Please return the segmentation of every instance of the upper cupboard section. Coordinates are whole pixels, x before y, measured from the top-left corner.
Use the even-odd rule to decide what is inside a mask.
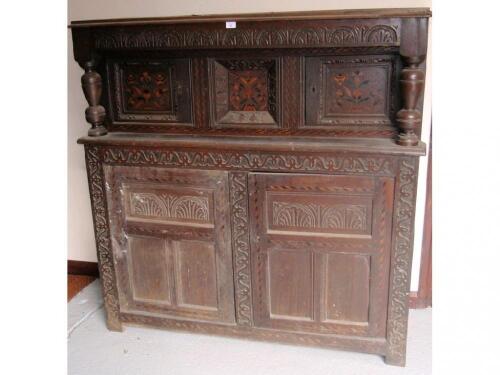
[[[394,54],[363,55],[359,56],[323,55],[319,54],[308,56],[263,51],[259,54],[247,52],[228,53],[213,53],[208,56],[178,56],[170,53],[168,58],[155,55],[138,55],[106,58],[101,69],[105,86],[103,102],[107,111],[107,127],[112,131],[168,132],[181,133],[232,133],[241,134],[367,136],[392,137],[397,131],[394,121],[395,114],[399,108],[397,98],[400,57]]]

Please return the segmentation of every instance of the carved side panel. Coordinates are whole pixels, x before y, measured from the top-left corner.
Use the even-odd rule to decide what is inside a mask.
[[[250,257],[249,230],[249,225],[248,196],[247,173],[230,173],[229,177],[230,193],[232,240],[235,287],[236,313],[238,324],[249,326],[253,324],[252,311],[251,282]]]
[[[255,126],[277,127],[279,122],[279,61],[275,59],[255,60],[250,59],[240,60],[228,60],[219,59],[211,61],[211,76],[212,108],[213,126],[218,127],[240,126],[238,127]]]
[[[126,123],[144,124],[159,123],[170,125],[176,124],[193,126],[191,111],[192,94],[190,76],[190,59],[147,60],[149,61],[136,60],[119,61],[111,59],[107,62],[108,82],[112,122],[115,125]]]
[[[391,125],[391,119],[394,115],[396,106],[394,94],[396,82],[394,75],[396,64],[396,58],[389,56],[369,56],[365,57],[312,57],[306,59],[306,126],[320,126],[324,127],[344,125],[365,125],[376,126],[382,129]]]
[[[110,231],[108,221],[105,187],[103,173],[103,169],[99,155],[99,148],[86,145],[85,150],[87,172],[91,202],[98,261],[100,278],[102,285],[104,302],[107,316],[107,325],[110,330],[121,330],[121,324],[119,314],[120,307],[116,285],[115,269],[114,264],[110,238]]]
[[[401,159],[399,172],[397,178],[394,214],[393,243],[391,262],[390,288],[387,335],[388,340],[386,362],[397,365],[404,366],[406,359],[406,350],[408,315],[408,301],[410,282],[413,247],[414,221],[418,164],[418,158]]]

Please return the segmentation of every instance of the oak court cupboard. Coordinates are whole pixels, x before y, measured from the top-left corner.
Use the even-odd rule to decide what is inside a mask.
[[[229,15],[78,21],[71,23],[75,59],[84,70],[82,88],[89,105],[84,115],[92,127],[79,143],[84,144],[100,274],[109,329],[120,331],[123,324],[137,324],[169,329],[360,351],[382,355],[388,364],[405,365],[409,292],[419,156],[425,155],[425,146],[420,140],[422,103],[429,10],[420,8]]]

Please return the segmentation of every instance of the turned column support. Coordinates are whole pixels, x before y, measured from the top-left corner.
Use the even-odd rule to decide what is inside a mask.
[[[402,25],[400,53],[402,57],[404,65],[400,76],[401,94],[403,105],[396,115],[396,121],[400,130],[399,134],[396,141],[399,145],[408,146],[418,145],[419,139],[414,130],[421,126],[422,116],[420,111],[417,107],[423,92],[425,80],[425,73],[419,66],[425,59],[427,48],[427,19],[422,18],[404,19]]]
[[[86,121],[90,123],[91,127],[88,132],[88,136],[101,136],[107,134],[107,130],[104,126],[104,122],[106,115],[105,108],[99,104],[100,102],[102,91],[102,79],[99,73],[94,70],[96,64],[92,61],[88,61],[84,65],[85,72],[81,78],[82,88],[87,101],[89,105],[85,112]]]

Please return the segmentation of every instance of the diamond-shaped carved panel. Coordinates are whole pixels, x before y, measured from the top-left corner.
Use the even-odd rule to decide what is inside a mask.
[[[268,59],[264,60],[213,60],[211,75],[212,97],[212,114],[214,127],[251,126],[278,127],[279,121],[278,104],[279,100],[278,89],[278,65],[276,59]]]

